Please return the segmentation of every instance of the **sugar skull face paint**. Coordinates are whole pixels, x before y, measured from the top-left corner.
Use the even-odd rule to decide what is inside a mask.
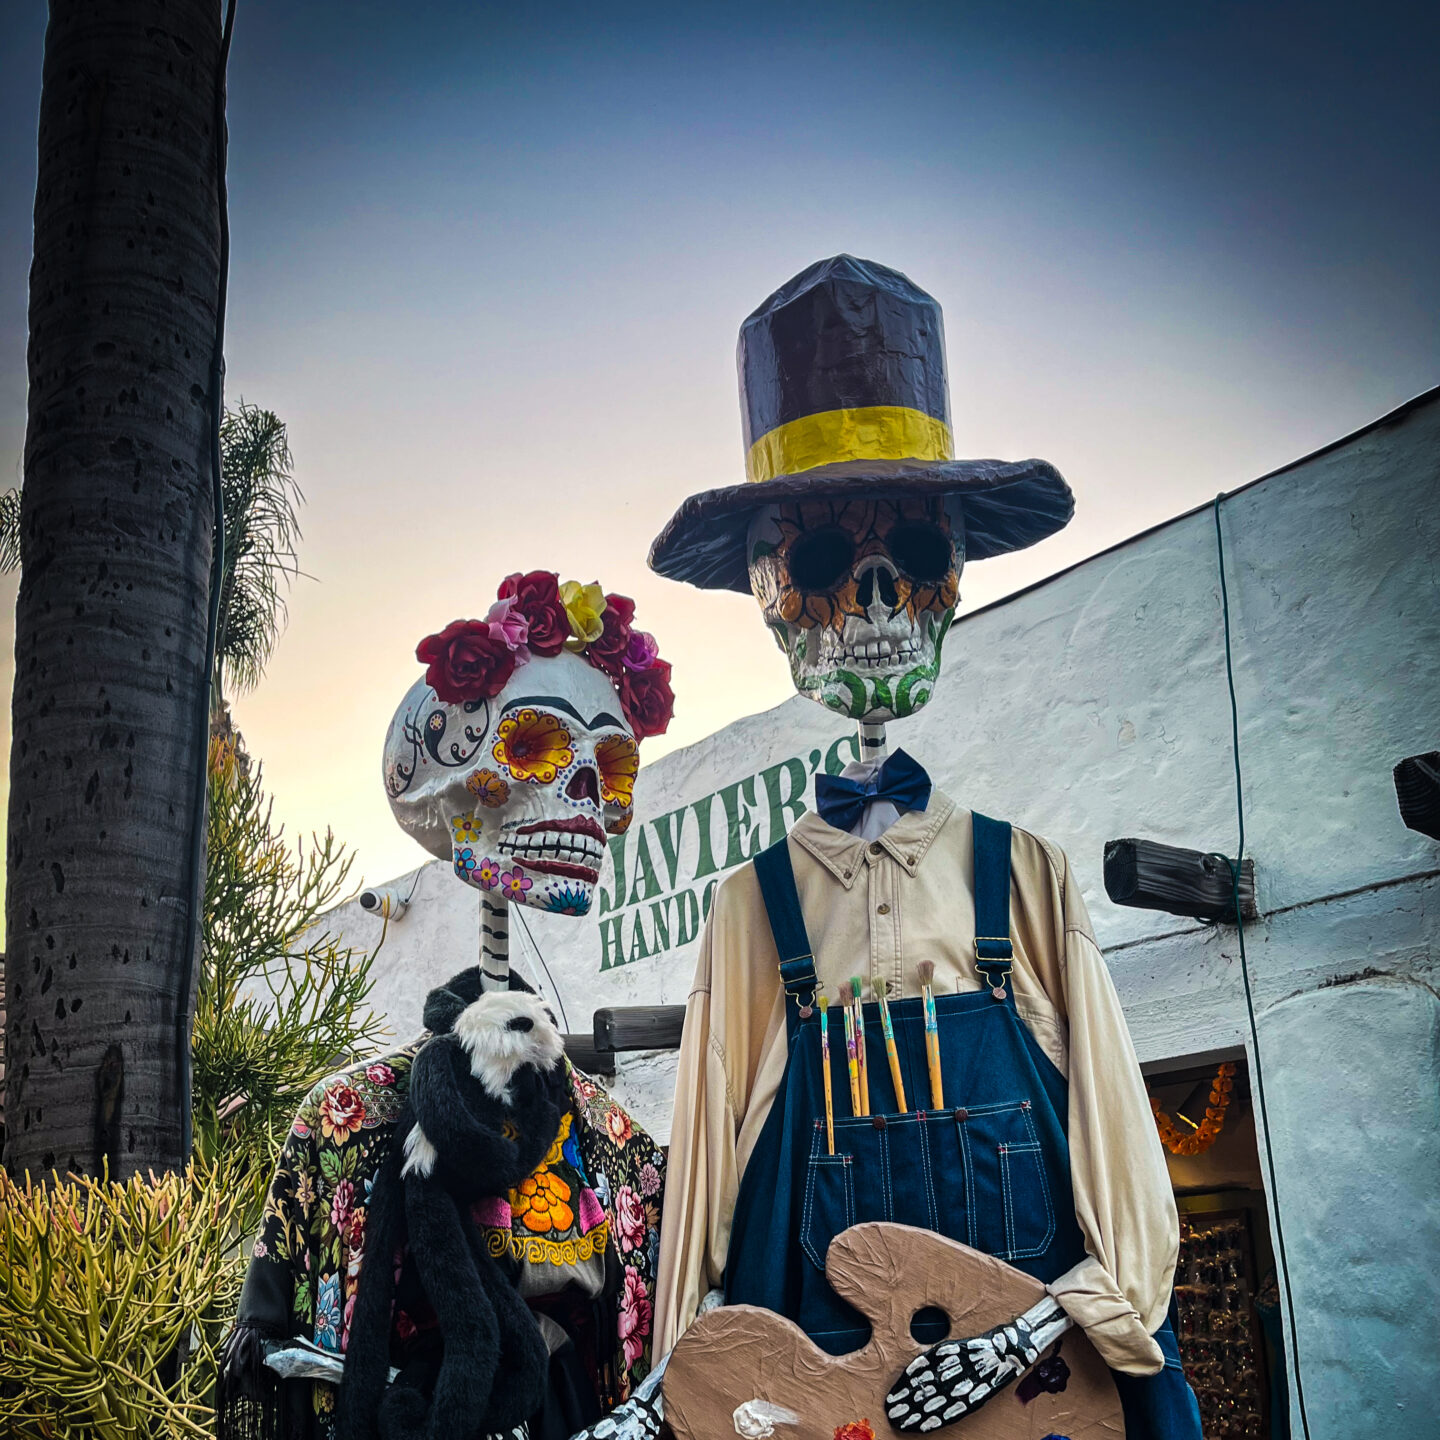
[[[432,853],[452,860],[456,876],[498,900],[566,914],[587,914],[598,882],[608,833],[620,833],[630,820],[639,749],[608,677],[577,654],[531,658],[495,697],[446,705],[423,680],[412,686],[391,724],[384,751],[384,778],[392,809],[402,827]]]
[[[789,660],[796,691],[856,720],[883,721],[911,714],[929,699],[939,666],[942,641],[955,613],[964,558],[964,534],[958,511],[950,512],[941,499],[867,499],[802,501],[764,507],[751,522],[747,544],[751,584],[766,621]]]

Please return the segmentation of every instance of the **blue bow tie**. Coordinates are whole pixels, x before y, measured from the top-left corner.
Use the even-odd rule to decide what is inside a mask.
[[[926,771],[902,749],[891,754],[868,780],[862,781],[823,774],[816,776],[816,804],[821,819],[836,828],[850,832],[860,823],[867,801],[878,799],[891,801],[901,813],[926,810],[933,785]]]

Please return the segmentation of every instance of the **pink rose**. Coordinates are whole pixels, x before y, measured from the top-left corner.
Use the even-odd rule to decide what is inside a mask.
[[[516,654],[517,664],[525,662],[530,657],[526,643],[529,632],[529,621],[520,608],[517,596],[507,596],[496,601],[485,617],[492,638],[500,641]]]
[[[623,1353],[627,1367],[632,1366],[643,1356],[646,1340],[651,1330],[653,1310],[646,1286],[634,1266],[625,1266],[624,1283],[617,1329],[623,1343]]]
[[[638,1193],[630,1187],[621,1185],[615,1198],[615,1214],[621,1252],[626,1253],[640,1248],[644,1244],[646,1229],[646,1219],[643,1201]]]
[[[388,1065],[377,1062],[368,1066],[365,1071],[366,1078],[373,1084],[381,1086],[388,1086],[393,1085],[395,1079],[393,1070]]]

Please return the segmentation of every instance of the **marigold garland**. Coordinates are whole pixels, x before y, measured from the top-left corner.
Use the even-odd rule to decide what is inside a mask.
[[[1223,1127],[1225,1116],[1232,1096],[1235,1065],[1231,1062],[1222,1062],[1219,1067],[1210,1091],[1204,1118],[1194,1130],[1187,1133],[1179,1128],[1167,1113],[1162,1110],[1158,1099],[1152,1095],[1150,1103],[1162,1144],[1171,1154],[1191,1156],[1203,1153],[1213,1145]]]

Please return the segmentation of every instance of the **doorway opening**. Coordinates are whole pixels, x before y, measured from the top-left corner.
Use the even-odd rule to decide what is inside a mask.
[[[1180,1252],[1175,1278],[1176,1331],[1185,1371],[1199,1401],[1206,1440],[1289,1440],[1288,1404],[1278,1288],[1247,1063],[1243,1055],[1228,1060],[1146,1072],[1146,1084],[1157,1115],[1180,1219]],[[1218,1112],[1221,1128],[1212,1136]]]

